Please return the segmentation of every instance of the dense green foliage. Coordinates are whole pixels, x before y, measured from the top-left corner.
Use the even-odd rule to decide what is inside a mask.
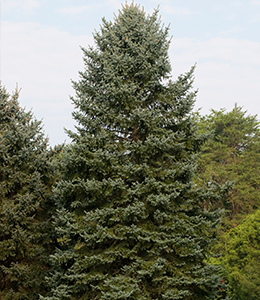
[[[257,210],[254,214],[248,215],[241,224],[227,233],[225,237],[225,256],[219,260],[224,269],[224,275],[225,279],[229,284],[229,293],[232,299],[237,300],[256,300],[260,299],[260,210]]]
[[[133,3],[130,7],[126,5],[112,23],[103,19],[102,30],[94,35],[96,47],[84,50],[85,71],[80,73],[81,77],[80,82],[74,82],[76,96],[73,100],[76,109],[73,115],[78,124],[76,133],[68,132],[73,142],[64,154],[62,166],[63,177],[54,189],[54,196],[58,210],[54,224],[59,245],[56,252],[52,257],[53,269],[48,279],[51,291],[48,297],[41,297],[46,300],[71,299],[160,299],[208,299],[214,296],[220,281],[216,267],[206,263],[207,247],[211,240],[212,232],[219,221],[220,212],[201,210],[201,202],[206,201],[219,201],[224,191],[216,185],[205,188],[195,188],[192,180],[195,168],[195,156],[207,136],[198,134],[192,120],[191,111],[197,93],[192,91],[193,69],[185,75],[181,75],[176,82],[167,81],[171,70],[167,52],[169,45],[167,38],[168,28],[163,29],[158,20],[158,10],[148,17]]]
[[[47,262],[48,254],[48,245],[50,242],[50,230],[48,198],[50,194],[50,187],[53,179],[48,164],[51,158],[46,149],[47,144],[42,132],[41,122],[35,120],[31,112],[26,112],[20,108],[17,100],[18,96],[18,92],[14,93],[13,96],[8,95],[4,88],[0,87],[0,299],[6,300],[25,299],[38,299],[38,292],[44,293],[45,288],[44,279],[45,271],[48,267]]]
[[[253,215],[248,215],[255,211],[259,208],[260,200],[259,194],[260,184],[260,176],[259,172],[260,164],[260,135],[259,122],[255,116],[250,116],[240,107],[235,105],[234,109],[228,113],[224,108],[219,111],[212,110],[211,114],[200,118],[198,125],[199,129],[203,132],[208,131],[212,131],[212,137],[204,146],[198,161],[197,178],[197,182],[200,184],[208,185],[215,181],[220,184],[230,180],[234,182],[233,188],[226,197],[216,202],[205,202],[205,207],[216,208],[225,208],[225,214],[222,225],[217,235],[217,241],[212,250],[217,254],[223,254],[223,259],[212,260],[224,268],[223,278],[229,285],[228,289],[223,291],[224,299],[227,294],[234,300],[251,299],[259,299],[259,265],[260,261],[257,257],[259,250],[259,236],[257,232],[259,229],[259,211]],[[246,220],[241,224],[246,215]]]
[[[192,110],[197,93],[193,89],[193,68],[174,82],[170,81],[170,74],[168,28],[161,27],[157,10],[151,15],[147,15],[135,5],[125,5],[112,23],[103,19],[100,32],[94,33],[95,47],[83,49],[85,69],[80,75],[80,82],[73,82],[76,94],[72,100],[75,106],[73,117],[77,122],[76,133],[68,131],[72,144],[49,149],[40,122],[18,105],[18,90],[11,96],[0,85],[0,300],[13,300],[118,299],[170,300],[174,299],[193,300],[213,299],[252,300],[260,299],[260,196],[260,129],[256,116],[250,116],[237,104],[231,112],[212,110],[211,114],[195,120]],[[225,210],[223,224],[216,229],[220,221],[221,211]],[[230,190],[230,181],[235,182]],[[217,242],[212,246],[213,237]],[[212,258],[211,252],[218,254]]]
[[[229,180],[234,182],[233,188],[227,197],[223,198],[220,202],[210,203],[206,205],[216,208],[224,208],[226,212],[224,220],[224,224],[227,229],[236,226],[246,215],[254,212],[260,205],[260,199],[259,195],[260,187],[260,132],[259,123],[256,116],[247,115],[240,106],[235,105],[234,109],[228,113],[224,109],[217,111],[213,110],[210,115],[202,117],[200,121],[199,126],[202,131],[212,131],[212,138],[204,145],[203,150],[199,158],[197,171],[199,184],[208,184],[213,181],[222,184]]]

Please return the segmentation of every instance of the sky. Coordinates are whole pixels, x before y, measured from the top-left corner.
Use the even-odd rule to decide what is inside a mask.
[[[73,107],[70,97],[75,95],[70,80],[79,81],[78,72],[84,70],[81,46],[85,48],[94,44],[92,33],[95,29],[99,30],[103,16],[108,20],[113,20],[114,14],[118,14],[122,2],[117,0],[1,0],[0,73],[1,84],[11,93],[15,90],[16,84],[21,88],[19,100],[21,106],[32,110],[37,119],[43,120],[45,134],[49,137],[51,146],[70,141],[64,132],[64,128],[74,130],[75,123],[71,115]],[[248,114],[260,116],[260,0],[216,0],[142,0],[134,2],[142,6],[149,15],[159,6],[162,23],[166,25],[170,24],[170,35],[172,39],[169,55],[172,67],[172,79],[175,80],[179,75],[189,71],[196,62],[194,88],[199,90],[196,103],[195,109],[201,108],[201,114],[209,114],[211,109],[225,108],[229,111],[233,108],[235,103],[247,110]]]

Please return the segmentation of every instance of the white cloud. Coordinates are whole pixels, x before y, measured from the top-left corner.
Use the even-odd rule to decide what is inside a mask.
[[[199,92],[196,107],[203,107],[203,113],[208,113],[209,108],[213,108],[218,109],[222,107],[229,109],[233,108],[235,102],[244,107],[252,114],[258,114],[260,117],[260,87],[259,83],[260,77],[260,43],[244,40],[217,38],[204,41],[198,41],[186,38],[173,39],[170,51],[170,55],[173,71],[173,78],[177,78],[178,74],[187,72],[194,63],[197,62],[197,67],[195,73],[195,88],[199,88]]]
[[[28,10],[38,7],[40,5],[39,1],[35,0],[28,0],[24,1],[24,2],[23,6],[22,6],[24,10]]]
[[[61,7],[58,11],[62,13],[69,14],[78,14],[83,12],[89,9],[89,6],[85,5],[82,6],[71,6],[62,8]]]
[[[19,1],[15,0],[3,0],[2,6],[2,10],[4,11],[8,11],[19,6]]]
[[[3,0],[3,4],[2,7],[3,11],[9,11],[13,9],[18,8],[22,9],[26,11],[31,10],[39,6],[40,4],[41,3],[37,0]]]
[[[255,5],[260,6],[260,1],[254,0],[256,1],[250,1],[250,5],[251,4]]]
[[[50,27],[45,28],[35,23],[16,23],[2,21],[2,41],[1,45],[2,67],[1,65],[2,84],[6,86],[9,92],[13,90],[17,81],[22,90],[20,96],[21,106],[33,110],[38,119],[44,118],[46,133],[50,135],[53,144],[62,142],[66,137],[63,131],[63,126],[73,128],[71,113],[73,108],[68,97],[74,94],[71,84],[70,79],[78,80],[78,70],[83,70],[82,52],[79,45],[86,47],[92,43],[92,37],[84,35],[80,36],[74,36],[66,32]]]
[[[239,25],[236,25],[234,26],[229,29],[222,31],[219,32],[219,35],[224,36],[226,35],[229,36],[232,34],[235,34],[243,32],[245,29],[244,27]]]
[[[186,15],[190,15],[195,13],[190,10],[186,8],[180,7],[174,7],[169,5],[165,5],[163,6],[162,7],[162,11],[163,11],[168,14]]]
[[[108,3],[109,6],[115,9],[121,9],[122,7],[122,3],[121,5],[122,2],[118,0],[109,0]]]
[[[247,40],[229,39],[221,38],[217,37],[204,41],[199,41],[186,38],[173,39],[172,43],[171,50],[172,51],[177,54],[181,53],[181,56],[185,59],[192,59],[196,61],[201,60],[215,60],[227,62],[231,64],[253,64],[256,66],[260,67],[260,43]]]

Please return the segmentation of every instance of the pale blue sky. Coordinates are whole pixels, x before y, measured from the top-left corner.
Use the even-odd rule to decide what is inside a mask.
[[[117,0],[1,0],[1,76],[2,84],[6,86],[9,92],[13,90],[17,81],[22,89],[20,95],[20,104],[27,109],[31,108],[38,119],[43,119],[45,131],[49,137],[51,145],[63,142],[67,138],[63,131],[63,127],[73,129],[73,121],[71,115],[73,108],[68,97],[74,93],[69,79],[78,80],[78,70],[83,70],[82,54],[79,45],[85,47],[93,43],[92,33],[96,27],[97,31],[104,15],[108,21],[113,19],[113,15],[121,6],[121,2]],[[159,5],[162,22],[167,25],[171,23],[170,33],[173,37],[169,53],[172,64],[172,72],[173,78],[186,71],[196,62],[197,66],[195,74],[195,88],[199,89],[196,108],[202,107],[202,113],[208,113],[210,108],[218,109],[225,106],[228,110],[233,108],[235,102],[247,109],[250,114],[260,114],[260,0],[245,1],[219,0],[215,1],[207,0],[144,0],[135,2],[143,6],[149,14]]]

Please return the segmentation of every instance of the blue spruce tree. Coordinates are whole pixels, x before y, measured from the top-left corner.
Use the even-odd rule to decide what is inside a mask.
[[[47,140],[44,136],[41,122],[36,120],[31,112],[27,112],[18,105],[18,90],[11,97],[1,85],[0,88],[0,300],[34,300],[39,299],[39,293],[45,294],[46,288],[44,277],[49,267],[48,259],[51,248],[51,233],[50,214],[52,205],[50,198],[52,185],[55,179],[54,175],[51,171],[50,165],[53,155],[47,148]]]
[[[54,223],[59,246],[52,258],[53,270],[48,279],[51,292],[45,300],[70,299],[97,299],[110,300],[123,299],[134,300],[207,299],[213,297],[220,281],[213,266],[207,265],[207,246],[220,216],[219,212],[202,211],[203,202],[221,197],[223,190],[213,186],[207,190],[195,188],[192,179],[195,168],[195,157],[206,137],[198,134],[192,120],[191,111],[197,94],[192,90],[193,70],[181,76],[173,83],[170,78],[168,27],[163,29],[158,18],[158,10],[149,16],[135,4],[126,4],[112,23],[103,19],[101,31],[94,34],[95,46],[84,50],[85,71],[80,73],[81,79],[73,84],[77,95],[73,99],[75,110],[72,115],[78,124],[76,133],[68,132],[73,142],[63,156],[62,171],[64,176],[53,191],[58,211]]]

